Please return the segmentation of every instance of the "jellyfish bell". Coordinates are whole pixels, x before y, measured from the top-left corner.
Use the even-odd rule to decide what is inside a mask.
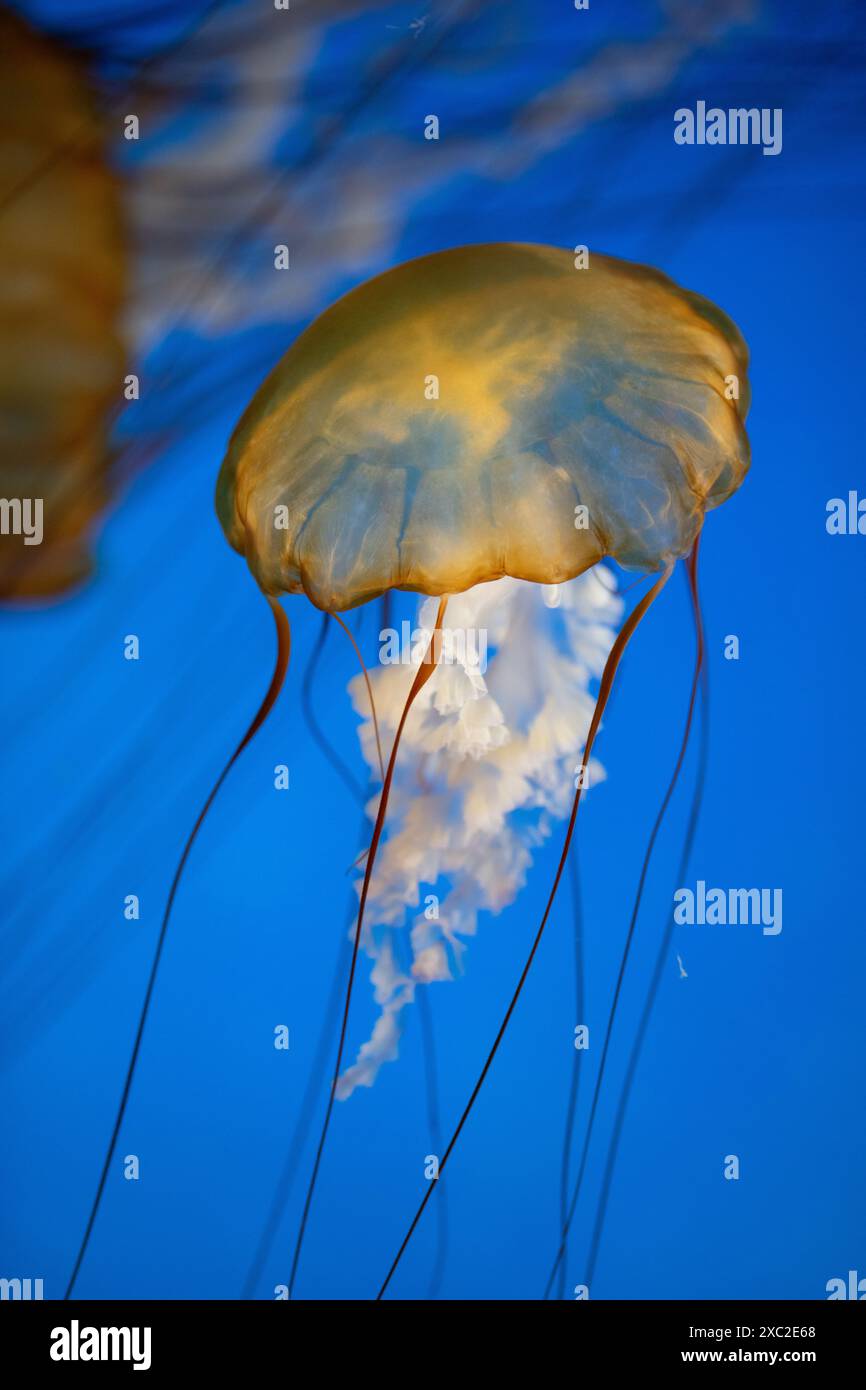
[[[504,575],[552,586],[572,578],[608,555],[628,567],[653,572],[690,550],[707,512],[737,489],[748,467],[746,349],[739,332],[719,309],[651,269],[597,254],[579,271],[570,252],[546,246],[497,244],[456,248],[405,263],[359,286],[318,317],[287,352],[255,396],[233,435],[217,486],[217,512],[229,541],[245,558],[265,594],[305,593],[317,607],[333,612],[350,608],[394,588],[437,596],[461,591]]]

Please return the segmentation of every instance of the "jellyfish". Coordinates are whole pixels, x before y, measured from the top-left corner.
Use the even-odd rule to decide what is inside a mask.
[[[747,350],[738,330],[720,309],[651,268],[594,253],[589,260],[551,246],[506,243],[457,247],[401,264],[352,290],[318,317],[287,351],[253,398],[231,439],[217,482],[216,511],[230,545],[243,557],[275,616],[277,664],[266,696],[193,827],[174,877],[117,1121],[75,1273],[80,1265],[123,1116],[174,897],[195,837],[228,771],[273,707],[288,663],[291,631],[282,598],[298,594],[345,626],[340,614],[400,589],[429,601],[401,705],[383,728],[391,743],[383,749],[369,674],[363,681],[382,761],[382,779],[360,877],[358,910],[329,1096],[295,1246],[289,1288],[293,1288],[335,1099],[347,1088],[343,1065],[354,979],[401,747],[412,713],[438,686],[447,706],[449,685],[479,675],[464,662],[454,677],[444,644],[448,608],[505,584],[516,592],[570,585],[608,559],[653,581],[625,619],[605,658],[579,762],[587,768],[623,651],[680,559],[688,556],[693,595],[698,542],[705,514],[737,490],[749,466]],[[541,922],[491,1049],[438,1166],[441,1177],[493,1062],[537,952],[567,860],[584,784],[578,776],[570,803],[561,855]],[[381,1289],[382,1296],[437,1184],[430,1183]],[[420,934],[415,962],[436,976],[437,943]],[[496,742],[497,714],[488,707],[479,737]],[[446,759],[456,742],[446,738],[435,751]]]
[[[0,334],[0,493],[13,515],[0,534],[0,599],[61,595],[90,573],[89,530],[108,500],[110,455],[107,414],[122,392],[126,353],[119,328],[126,274],[119,191],[108,163],[94,98],[79,61],[6,10],[0,11],[0,47],[5,116],[0,132],[0,209],[0,250],[6,272],[0,291],[3,324]]]

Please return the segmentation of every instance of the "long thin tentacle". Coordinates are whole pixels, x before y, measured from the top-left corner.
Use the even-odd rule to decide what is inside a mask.
[[[167,900],[122,1093],[96,1192],[71,1276],[64,1297],[70,1299],[87,1250],[98,1212],[126,1110],[174,902],[184,869],[199,831],[230,770],[265,721],[277,699],[287,671],[290,654],[290,628],[285,612],[276,600],[268,598],[275,622],[277,639],[276,664],[270,684],[257,713],[220,774],[201,810],[188,837],[174,875]]]
[[[656,840],[678,780],[688,746],[703,659],[703,641],[699,630],[696,646],[696,655],[686,721],[674,769],[655,819],[643,861],[631,917],[621,959],[603,1045],[589,1116],[579,1168],[566,1220],[561,1232],[560,1244],[548,1280],[544,1297],[548,1299],[557,1268],[565,1254],[568,1234],[583,1182],[616,1014],[646,880]],[[690,572],[695,573],[699,540],[698,536],[689,559]]]
[[[290,1299],[292,1296],[304,1237],[331,1118],[343,1057],[353,985],[369,887],[385,820],[399,745],[408,715],[418,694],[435,670],[437,658],[437,637],[440,633],[448,596],[443,596],[440,601],[434,628],[410,690],[397,728],[384,780],[364,875],[334,1072],[330,1093],[295,1246],[288,1288]]]
[[[604,1169],[597,1212],[587,1260],[585,1280],[587,1287],[591,1285],[600,1246],[616,1160],[628,1105],[641,1054],[654,1008],[673,934],[673,915],[669,911],[656,958],[639,1025],[632,1048],[612,1130]],[[677,885],[685,881],[702,804],[708,760],[709,738],[709,688],[707,663],[704,659],[701,668],[700,696],[701,733],[696,780],[678,870]],[[688,572],[697,640],[704,647],[703,621],[700,607],[695,566],[690,564]]]
[[[325,645],[332,614],[325,612],[323,617],[317,640],[312,652],[303,677],[301,695],[302,711],[307,724],[320,750],[338,775],[356,798],[364,800],[365,790],[324,735],[316,719],[312,698],[314,677]]]
[[[335,612],[333,616],[347,635],[353,647],[362,671],[368,696],[374,729],[381,780],[384,782],[385,773],[376,707],[368,671],[356,639],[343,619]]]
[[[560,1170],[560,1227],[564,1226],[567,1216],[571,1161],[583,1052],[578,1050],[572,1061]],[[578,845],[576,841],[569,856],[569,871],[572,893],[575,984],[575,1016],[579,1023],[584,1017],[584,980],[582,898],[579,876]],[[564,1298],[566,1271],[566,1260],[562,1259],[559,1272],[559,1297]]]
[[[441,1175],[475,1103],[506,1031],[530,970],[552,908],[568,855],[582,793],[582,779],[578,779],[579,784],[576,790],[561,856],[545,910],[514,992],[486,1060],[439,1165]],[[643,596],[624,624],[613,645],[606,661],[584,751],[583,762],[588,765],[594,742],[611,690],[616,672],[628,642],[644,615],[669,579],[673,567],[669,565],[647,594]],[[378,1293],[377,1300],[383,1297],[438,1182],[430,1182]]]

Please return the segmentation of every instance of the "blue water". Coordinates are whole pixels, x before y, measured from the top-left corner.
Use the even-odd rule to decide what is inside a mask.
[[[393,241],[374,268],[458,242],[506,240],[577,244],[652,263],[721,304],[742,328],[751,350],[753,469],[738,495],[708,518],[700,557],[711,695],[708,783],[687,883],[783,889],[784,929],[773,937],[754,927],[678,926],[629,1106],[591,1298],[824,1298],[828,1279],[866,1268],[863,984],[864,588],[866,537],[827,535],[826,501],[866,487],[863,459],[863,22],[856,5],[789,2],[739,7],[751,18],[695,45],[650,92],[614,87],[608,109],[498,170],[459,157],[442,181],[404,192]],[[274,645],[268,608],[217,526],[211,495],[227,434],[253,387],[241,348],[279,355],[301,323],[225,335],[198,386],[202,409],[119,500],[99,537],[94,581],[64,604],[3,614],[2,993],[2,1275],[44,1278],[46,1296],[62,1297],[100,1171],[172,872],[193,818],[269,681]],[[197,843],[178,897],[122,1136],[76,1294],[83,1297],[239,1298],[298,1119],[348,921],[350,865],[361,847],[358,804],[312,740],[301,711],[301,682],[321,621],[304,599],[290,599],[293,660],[277,711],[232,773]],[[476,1109],[389,1292],[397,1298],[426,1298],[441,1232],[435,1204],[447,1199],[447,1247],[440,1297],[539,1298],[558,1242],[559,1164],[575,1019],[572,903],[565,884],[525,991]],[[692,638],[685,580],[676,576],[627,655],[598,749],[610,779],[581,813],[579,838],[590,1050],[582,1073],[576,1142],[579,1147],[644,846],[675,756],[689,690]],[[577,13],[555,0],[523,0],[456,19],[439,56],[373,95],[343,139],[416,138],[426,112],[441,114],[443,139],[412,157],[442,157],[462,138],[509,163],[518,113],[606,49],[630,43],[647,71],[671,6],[631,3]],[[296,1285],[299,1297],[374,1296],[424,1188],[424,1155],[439,1151],[431,1135],[421,1030],[413,1009],[397,1062],[335,1112]],[[451,1132],[494,1035],[538,922],[559,853],[559,835],[540,853],[520,900],[498,918],[483,917],[461,980],[430,989],[441,1127]],[[694,747],[653,863],[620,1006],[583,1194],[569,1244],[568,1289],[581,1280],[614,1110],[673,888],[696,764]],[[305,119],[313,130],[361,64],[420,11],[396,4],[334,29],[304,69]],[[672,112],[697,102],[784,109],[784,151],[675,146]],[[314,686],[317,719],[354,774],[364,777],[345,685],[356,669],[349,645],[332,632]],[[288,1205],[254,1290],[266,1299],[285,1281],[327,1086],[324,1081]],[[374,1011],[363,961],[350,1022],[349,1053],[367,1037]],[[336,263],[315,308],[359,278]],[[361,612],[357,637],[372,655],[379,617]],[[275,764],[289,764],[290,791],[273,790]],[[140,661],[122,659],[126,634],[139,635]],[[126,895],[140,896],[141,921],[123,919]],[[123,1179],[124,1156],[139,1156],[140,1180]],[[724,1180],[725,1156],[739,1156],[740,1180]],[[723,658],[727,635],[740,637],[739,661]],[[288,1052],[272,1045],[279,1024],[291,1030]],[[50,21],[61,7],[43,2],[29,11]],[[432,25],[461,7],[432,6]]]

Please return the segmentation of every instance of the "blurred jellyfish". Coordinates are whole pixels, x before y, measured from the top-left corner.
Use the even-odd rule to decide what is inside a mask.
[[[125,280],[125,259],[118,188],[107,164],[104,135],[82,65],[61,47],[35,33],[18,17],[0,8],[0,81],[4,90],[4,114],[0,132],[0,250],[4,272],[0,285],[0,484],[5,504],[39,508],[39,532],[4,525],[0,539],[0,598],[61,594],[90,571],[89,528],[108,500],[109,442],[108,411],[122,395],[125,352],[118,328]]]
[[[460,247],[398,266],[347,294],[303,332],[260,388],[233,435],[217,484],[217,512],[229,541],[246,561],[275,614],[278,664],[264,702],[197,819],[172,884],[147,998],[102,1181],[117,1138],[174,895],[193,840],[226,773],[272,707],[288,662],[289,626],[279,596],[299,593],[333,616],[399,588],[432,598],[407,669],[381,670],[366,688],[379,696],[390,746],[361,881],[359,908],[331,1090],[293,1257],[291,1291],[336,1093],[367,1083],[393,1047],[393,1015],[418,981],[442,978],[480,908],[510,901],[520,886],[529,848],[507,819],[519,807],[538,811],[529,839],[546,834],[551,819],[568,813],[568,829],[547,906],[502,1025],[438,1169],[441,1174],[491,1065],[538,948],[567,856],[585,778],[562,779],[569,759],[590,772],[594,740],[625,645],[683,555],[694,557],[704,515],[738,488],[748,467],[746,349],[737,329],[716,307],[653,270],[595,254],[586,270],[568,252],[546,246],[500,244]],[[601,643],[618,608],[604,582],[584,574],[605,557],[657,578],[626,619],[606,656],[591,714],[585,692],[602,654],[575,634],[558,649],[544,638],[544,624],[599,610]],[[375,905],[381,925],[414,900],[412,885],[436,875],[450,880],[448,920],[414,923],[412,972],[401,978],[389,945],[376,946],[364,913]],[[353,979],[362,941],[376,958],[374,981],[384,1008],[371,1048],[342,1076]],[[498,645],[488,689],[476,657],[455,661],[446,623],[450,595],[460,631],[488,625]],[[441,798],[441,810],[421,826],[413,818],[410,771],[428,798]],[[430,1184],[380,1292],[384,1290],[436,1184]],[[377,861],[392,793],[396,832]],[[102,1192],[99,1188],[72,1281],[79,1267]],[[395,775],[403,738],[411,756]],[[543,601],[561,584],[559,606]]]

